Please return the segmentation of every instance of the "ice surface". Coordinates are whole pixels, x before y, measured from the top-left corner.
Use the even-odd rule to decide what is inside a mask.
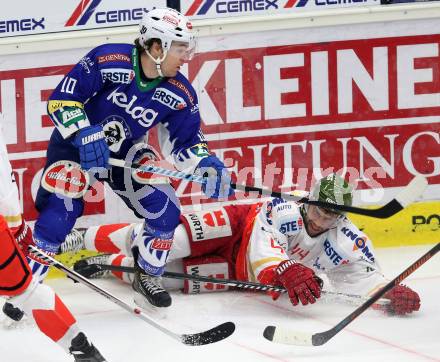
[[[324,362],[341,361],[369,362],[390,361],[440,361],[440,253],[403,282],[420,293],[421,299],[421,311],[407,317],[386,317],[380,311],[369,310],[322,347],[300,347],[275,344],[264,339],[262,333],[266,325],[277,325],[315,333],[330,329],[356,307],[323,300],[313,306],[292,308],[285,295],[274,303],[268,296],[246,292],[230,292],[188,296],[177,292],[173,293],[173,304],[160,320],[162,324],[178,333],[193,333],[208,329],[223,322],[232,321],[236,324],[236,332],[226,340],[208,346],[190,347],[179,343],[84,286],[62,279],[48,281],[72,310],[82,328],[98,347],[109,362],[231,362],[284,361],[299,362],[320,361]],[[11,362],[56,362],[73,361],[73,358],[41,334],[35,326],[29,324],[8,331],[0,326],[0,361]],[[386,276],[392,278],[413,262],[433,245],[415,247],[378,249],[377,254]],[[101,280],[97,282],[125,301],[131,304],[132,296],[130,287],[116,280]]]

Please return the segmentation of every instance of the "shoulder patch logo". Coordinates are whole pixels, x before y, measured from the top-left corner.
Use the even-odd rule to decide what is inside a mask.
[[[102,69],[101,72],[103,83],[107,80],[112,81],[110,82],[116,83],[129,84],[134,78],[134,72],[132,69],[116,68],[109,68],[107,69]]]
[[[158,87],[154,92],[152,99],[155,100],[172,109],[179,110],[184,108],[187,106],[183,98],[174,93],[167,89],[162,87]]]
[[[367,259],[373,262],[375,260],[374,256],[372,252],[369,248],[367,244],[367,237],[365,236],[361,236],[355,233],[347,227],[343,227],[341,230],[342,233],[349,238],[354,241],[353,249],[351,250],[355,251],[359,249],[365,255]]]

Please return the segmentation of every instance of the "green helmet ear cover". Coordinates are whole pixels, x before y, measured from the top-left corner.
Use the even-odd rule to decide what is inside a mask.
[[[312,199],[315,200],[330,203],[341,205],[350,206],[352,205],[353,195],[353,190],[351,185],[347,181],[337,174],[333,173],[319,180],[314,186],[311,193]],[[336,213],[345,214],[342,212],[338,212]]]

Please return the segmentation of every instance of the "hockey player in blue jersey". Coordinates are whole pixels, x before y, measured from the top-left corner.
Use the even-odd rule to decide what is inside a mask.
[[[197,96],[191,84],[179,71],[184,62],[190,59],[195,46],[191,23],[182,15],[173,9],[154,9],[144,15],[135,44],[108,44],[96,47],[83,57],[63,79],[53,92],[48,102],[48,112],[56,128],[52,134],[47,152],[47,159],[36,201],[36,206],[40,213],[35,226],[36,244],[46,252],[58,253],[61,244],[83,212],[83,197],[93,177],[108,184],[137,216],[144,219],[143,233],[134,243],[134,254],[136,258],[136,275],[133,285],[136,303],[147,301],[158,308],[171,306],[171,297],[163,288],[160,280],[172,243],[174,231],[179,223],[180,205],[173,188],[168,184],[145,185],[124,169],[109,166],[109,157],[125,160],[129,163],[138,161],[144,154],[148,131],[153,127],[157,127],[162,154],[171,159],[178,170],[190,173],[195,172],[207,177],[207,183],[202,188],[206,195],[213,198],[231,196],[230,177],[222,161],[209,152],[201,130]],[[45,270],[39,270],[43,277]]]

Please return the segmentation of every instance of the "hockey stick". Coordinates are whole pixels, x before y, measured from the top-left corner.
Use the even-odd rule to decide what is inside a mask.
[[[245,192],[256,192],[262,195],[280,198],[284,199],[331,209],[363,215],[376,218],[387,218],[395,214],[417,199],[423,192],[427,185],[427,179],[420,175],[413,178],[409,184],[393,199],[382,207],[375,209],[368,209],[351,206],[341,205],[318,201],[311,200],[305,197],[296,196],[288,193],[280,192],[258,187],[231,183],[231,188]],[[183,180],[190,181],[202,184],[207,180],[201,176],[196,175],[168,169],[152,165],[143,165],[136,163],[126,164],[124,160],[109,158],[109,164],[113,166],[138,170]]]
[[[259,283],[227,279],[214,278],[209,276],[195,275],[183,273],[171,272],[165,271],[162,277],[183,280],[190,280],[198,282],[202,282],[225,285],[237,288],[250,290],[263,291],[274,291],[282,293],[286,293],[287,292],[285,288],[281,286],[268,285]],[[84,269],[88,267],[95,267],[100,270],[107,270],[121,272],[134,273],[134,268],[129,266],[123,266],[103,264],[88,264]],[[357,302],[364,302],[368,299],[360,295],[348,294],[339,292],[327,291],[323,290],[322,293],[330,296],[339,297]],[[384,299],[380,299],[376,304],[380,306],[388,305],[390,300]],[[77,271],[81,274],[81,269]]]
[[[335,326],[327,331],[313,334],[311,333],[291,330],[273,326],[267,326],[262,335],[269,340],[278,343],[305,346],[319,346],[324,344],[332,338],[366,310],[387,292],[397,285],[403,280],[436,254],[440,249],[440,242],[431,249],[381,289],[375,293],[363,304],[346,317]]]
[[[97,285],[78,273],[70,269],[32,245],[28,247],[30,252],[39,259],[60,270],[74,280],[87,286],[124,309],[133,315],[148,323],[152,326],[158,329],[170,337],[186,345],[195,346],[210,344],[223,340],[232,334],[236,328],[233,322],[227,322],[217,326],[209,330],[194,334],[179,334],[175,333],[151,319],[148,315],[144,314],[139,308],[134,308]]]

